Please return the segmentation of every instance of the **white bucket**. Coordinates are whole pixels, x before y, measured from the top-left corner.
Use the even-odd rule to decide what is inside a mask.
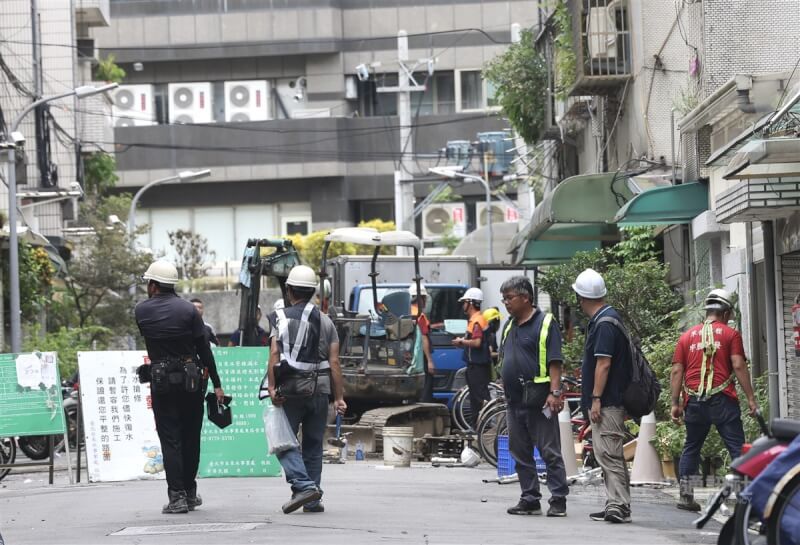
[[[412,427],[385,427],[383,430],[383,444],[384,464],[401,467],[410,467],[413,448],[413,439],[414,431]]]

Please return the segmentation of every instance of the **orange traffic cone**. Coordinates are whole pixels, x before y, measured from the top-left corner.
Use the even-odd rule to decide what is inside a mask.
[[[570,419],[571,416],[567,402],[564,406],[558,416],[561,445],[561,451],[565,466],[566,474],[569,477],[578,475],[576,459],[575,446]]]
[[[655,448],[651,445],[650,440],[655,434],[656,426],[656,421],[654,413],[652,412],[642,418],[638,437],[633,465],[630,476],[631,485],[663,484],[664,479],[661,467],[661,463]]]

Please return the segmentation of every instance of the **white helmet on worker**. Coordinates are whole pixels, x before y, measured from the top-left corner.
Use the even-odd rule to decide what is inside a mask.
[[[417,290],[417,284],[418,283],[414,282],[409,285],[408,291],[409,295],[413,298],[418,295]],[[424,285],[425,284],[420,283],[419,295],[426,297],[428,296],[428,293]]]
[[[576,280],[572,285],[572,289],[581,297],[587,299],[600,299],[605,297],[607,293],[606,285],[602,276],[592,268],[588,268],[579,274]]]
[[[151,264],[141,278],[147,281],[154,281],[162,285],[169,286],[174,286],[179,280],[177,269],[173,264],[159,259]]]
[[[473,301],[482,302],[484,297],[483,298],[483,293],[481,289],[472,287],[472,288],[467,289],[463,296],[458,300],[459,302],[468,301]]]
[[[317,288],[317,276],[313,269],[304,265],[299,265],[292,268],[286,281],[287,285],[299,288]]]
[[[733,308],[732,298],[729,292],[723,289],[713,289],[706,297],[704,302],[705,304],[705,310],[714,310],[725,311]]]

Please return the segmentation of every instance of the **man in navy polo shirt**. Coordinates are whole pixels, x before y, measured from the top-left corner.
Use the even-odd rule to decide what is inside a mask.
[[[584,355],[582,365],[582,405],[585,410],[589,410],[592,423],[592,441],[596,458],[603,471],[607,497],[605,510],[589,515],[592,520],[616,523],[631,522],[629,475],[623,452],[625,428],[624,422],[623,393],[629,383],[632,366],[629,344],[623,332],[613,323],[597,321],[606,316],[622,321],[616,310],[605,302],[607,291],[602,275],[591,269],[586,269],[577,278],[572,287],[576,293],[579,305],[585,315],[589,317]]]
[[[507,404],[507,417],[510,452],[515,461],[521,489],[520,501],[506,511],[511,515],[538,515],[542,513],[540,504],[541,496],[533,449],[537,448],[547,467],[547,485],[551,494],[547,517],[566,517],[566,497],[569,492],[561,449],[558,414],[564,406],[560,389],[562,357],[561,349],[562,341],[558,325],[551,314],[546,314],[533,305],[533,288],[527,277],[515,275],[501,285],[502,300],[511,318],[503,331],[501,346],[501,371]],[[523,393],[525,386],[537,390],[533,406],[525,406]]]

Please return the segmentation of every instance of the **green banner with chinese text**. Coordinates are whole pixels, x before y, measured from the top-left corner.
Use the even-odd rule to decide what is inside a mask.
[[[266,369],[268,357],[268,349],[264,347],[226,347],[213,350],[224,393],[231,396],[232,424],[224,429],[220,429],[205,416],[201,441],[201,455],[199,473],[200,477],[275,476],[281,475],[281,467],[276,458],[268,454],[263,419],[264,403],[258,400],[258,389]],[[213,391],[213,387],[209,382],[209,391]]]

